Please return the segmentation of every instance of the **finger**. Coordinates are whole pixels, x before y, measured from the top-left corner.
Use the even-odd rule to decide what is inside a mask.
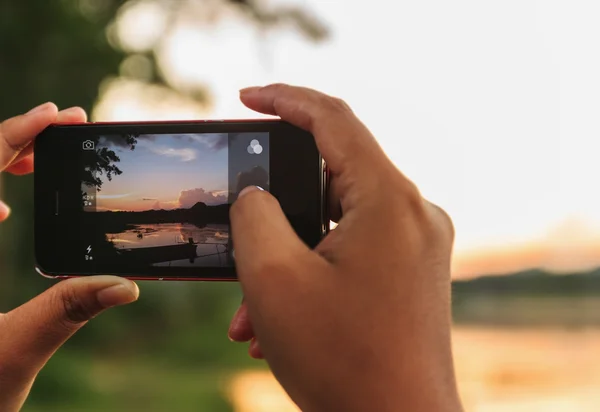
[[[250,343],[249,347],[248,352],[251,357],[255,359],[264,359],[264,357],[257,339],[253,338]]]
[[[61,282],[27,303],[4,316],[0,336],[0,363],[1,367],[0,379],[11,378],[9,382],[0,382],[0,386],[4,389],[11,382],[19,383],[33,378],[60,346],[89,320],[108,308],[133,302],[138,298],[139,290],[136,284],[126,279],[109,276],[96,276],[92,277],[78,278]]]
[[[58,113],[54,122],[61,123],[82,123],[87,121],[87,114],[81,107],[72,107],[67,109],[62,110]],[[7,169],[7,171],[15,165],[30,156],[33,151],[33,142],[31,142],[18,154]],[[11,172],[14,174],[25,174],[33,172],[33,157],[30,164],[26,163],[19,168],[17,173]],[[25,167],[31,165],[30,169]]]
[[[232,319],[228,333],[229,339],[235,342],[246,342],[250,340],[254,337],[254,333],[250,319],[248,315],[248,310],[247,305],[244,301],[240,306]]]
[[[256,87],[240,90],[240,97],[243,103],[249,108],[262,113],[276,115],[288,122],[310,132],[314,135],[317,146],[334,175],[349,173],[357,176],[372,175],[376,172],[372,169],[386,159],[381,148],[372,135],[353,113],[349,107],[341,100],[310,89],[280,84],[274,84],[264,87]]]
[[[22,150],[28,146],[39,133],[56,119],[58,108],[52,103],[46,103],[33,109],[26,114],[17,116],[0,123],[0,170],[4,170],[17,156]]]
[[[26,156],[20,160],[13,162],[10,166],[6,168],[6,172],[16,175],[24,175],[33,172],[34,166],[34,161],[33,154],[29,154],[31,155]]]
[[[0,201],[0,222],[1,222],[7,219],[10,214],[10,208],[4,202]]]
[[[76,107],[71,107],[67,109],[61,110],[58,114],[56,120],[57,123],[83,123],[87,121],[87,114],[84,109],[80,107],[74,106]]]
[[[272,288],[277,289],[281,281],[285,282],[285,273],[274,272],[284,272],[290,269],[301,269],[305,260],[314,253],[301,241],[290,225],[277,200],[270,193],[260,190],[255,186],[250,186],[241,191],[230,212],[233,242],[236,256],[236,267],[246,300],[249,305],[262,305],[264,299],[270,299],[268,290]]]
[[[337,224],[341,218],[343,213],[340,198],[341,200],[341,195],[339,187],[337,183],[337,179],[331,178],[329,182],[328,193],[327,192],[328,199],[329,219]]]

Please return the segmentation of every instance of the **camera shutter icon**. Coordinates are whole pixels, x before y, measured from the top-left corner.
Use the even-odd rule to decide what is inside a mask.
[[[95,144],[94,142],[90,140],[87,140],[83,142],[83,150],[94,150],[95,148]]]

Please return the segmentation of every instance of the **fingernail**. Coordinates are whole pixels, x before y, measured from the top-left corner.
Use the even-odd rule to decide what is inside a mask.
[[[254,93],[260,90],[263,87],[256,86],[252,86],[254,87],[249,87],[241,89],[239,90],[240,95],[246,95]]]
[[[77,114],[81,111],[84,110],[79,107],[75,106],[65,109],[61,110],[59,113],[63,115],[67,114],[68,115],[73,114]]]
[[[259,360],[264,358],[264,356],[261,350],[259,343],[256,338],[253,338],[250,343],[249,348],[249,353],[252,358]]]
[[[231,337],[232,333],[232,331],[238,328],[239,322],[239,313],[241,309],[241,305],[236,311],[232,318],[229,329],[228,330],[228,337],[231,342],[236,342],[236,340]]]
[[[237,343],[237,341],[231,337],[233,326],[230,326],[229,330],[228,331],[227,336],[230,341],[230,342]]]
[[[252,338],[249,347],[250,351],[256,351],[257,348],[258,350],[258,342],[256,338],[254,338],[256,337]]]
[[[133,302],[137,300],[139,296],[139,288],[135,283],[122,278],[122,282],[108,287],[97,292],[97,300],[104,308],[108,308]]]
[[[42,112],[48,109],[53,106],[53,103],[49,102],[47,102],[35,107],[26,113],[26,115],[30,115]]]
[[[4,220],[5,219],[10,215],[11,209],[6,204],[1,201],[0,202],[0,221]]]
[[[265,191],[264,190],[262,187],[258,186],[248,186],[239,192],[238,197],[239,198],[249,193],[257,190],[261,191]]]

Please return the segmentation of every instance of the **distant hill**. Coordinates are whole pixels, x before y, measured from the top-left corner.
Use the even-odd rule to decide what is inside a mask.
[[[456,295],[476,293],[483,294],[506,295],[556,295],[589,294],[600,295],[600,269],[584,273],[564,274],[559,275],[546,272],[542,270],[530,270],[513,274],[504,275],[486,276],[470,280],[463,280],[454,281],[452,285],[453,293]]]
[[[121,230],[123,226],[134,224],[186,223],[194,224],[200,227],[210,223],[219,223],[224,224],[229,222],[229,214],[230,204],[225,204],[213,206],[209,206],[202,202],[198,202],[189,209],[159,210],[151,210],[139,212],[125,211],[112,212],[112,211],[90,213],[85,218],[93,220],[95,224],[100,225],[107,233],[112,231]]]
[[[455,324],[462,325],[493,327],[554,327],[565,328],[600,327],[600,270],[583,273],[557,275],[540,270],[532,270],[510,275],[498,276],[486,276],[471,280],[453,282],[452,310]]]

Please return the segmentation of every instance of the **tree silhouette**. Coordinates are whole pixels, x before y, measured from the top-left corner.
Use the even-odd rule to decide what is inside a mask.
[[[95,150],[88,152],[84,155],[84,169],[82,181],[86,186],[95,187],[97,191],[101,191],[103,181],[101,177],[105,175],[109,182],[115,176],[122,175],[122,170],[114,164],[120,162],[120,158],[115,151],[103,146],[98,148],[99,137],[90,139],[95,143]],[[132,151],[135,149],[139,135],[127,134],[116,137],[122,139],[124,144]]]

